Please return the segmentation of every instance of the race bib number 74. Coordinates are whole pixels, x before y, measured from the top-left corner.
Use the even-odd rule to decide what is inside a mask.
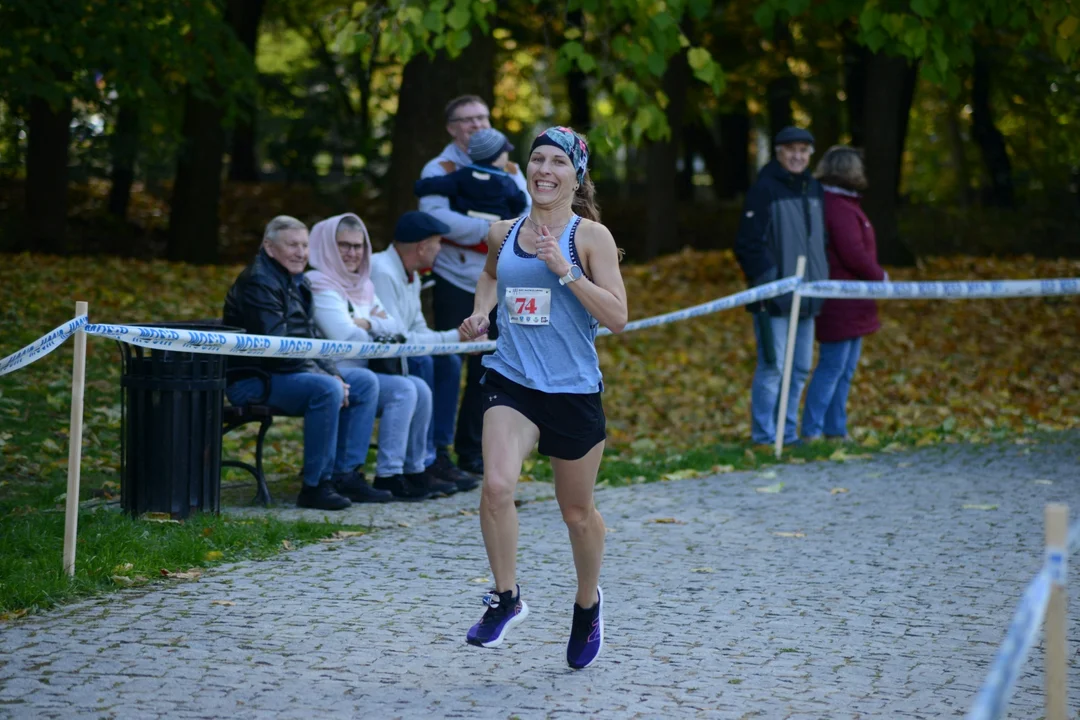
[[[507,288],[504,301],[510,323],[528,325],[547,325],[550,321],[551,299],[551,290],[546,288]]]

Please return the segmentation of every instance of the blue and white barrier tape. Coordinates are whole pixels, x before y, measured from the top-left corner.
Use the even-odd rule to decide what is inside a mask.
[[[88,315],[82,315],[56,328],[52,331],[29,345],[0,360],[0,376],[7,374],[23,367],[50,353],[58,347],[79,329],[88,323]]]
[[[124,325],[91,324],[87,326],[86,332],[145,347],[199,353],[267,357],[314,358],[338,360],[469,353],[495,350],[495,341],[462,343],[422,344],[416,343],[392,344],[366,343],[282,337]],[[665,324],[723,310],[789,293],[798,285],[798,278],[790,277],[686,309],[629,323],[625,329],[633,330]],[[612,334],[605,327],[598,334]]]
[[[359,343],[196,331],[123,325],[87,324],[87,318],[82,316],[60,327],[26,347],[0,361],[0,375],[12,372],[51,352],[81,326],[86,325],[87,334],[99,335],[146,347],[169,348],[181,351],[233,355],[252,355],[266,357],[300,357],[338,359],[396,357],[493,351],[495,343],[394,344]],[[801,282],[797,277],[790,277],[686,309],[628,323],[625,331],[648,328],[692,318],[787,294],[797,288],[804,297],[830,298],[905,299],[936,298],[940,299],[1030,297],[1080,294],[1080,278],[1011,280],[873,283],[853,281],[831,281]],[[607,328],[601,328],[599,335],[611,334]]]
[[[1050,569],[1045,566],[1028,585],[1013,616],[1004,640],[999,648],[989,672],[967,716],[967,720],[997,720],[1004,716],[1017,677],[1039,633],[1048,603],[1052,583]]]
[[[1030,297],[1080,294],[1080,278],[1063,278],[1059,279],[915,282],[873,282],[830,280],[804,283],[798,292],[804,297],[847,299],[920,299],[924,298],[955,299]]]
[[[467,353],[495,349],[495,342],[424,344],[409,343],[399,344],[364,343],[196,330],[176,329],[127,325],[91,324],[86,327],[87,334],[107,337],[123,342],[150,348],[167,349],[185,352],[239,356],[329,359],[334,360],[416,356],[421,355]]]
[[[773,298],[792,292],[799,285],[799,278],[792,276],[692,307],[648,318],[630,322],[624,327],[624,332],[652,327],[684,320]],[[609,330],[602,328],[599,334],[610,334]]]

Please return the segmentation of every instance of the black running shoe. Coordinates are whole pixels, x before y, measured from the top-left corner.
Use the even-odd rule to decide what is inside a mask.
[[[500,646],[508,631],[526,618],[529,612],[527,606],[520,596],[520,587],[516,586],[517,593],[511,590],[500,593],[493,591],[484,596],[483,601],[488,607],[480,621],[470,628],[467,634],[467,643],[474,645],[489,648]]]
[[[604,625],[603,620],[603,597],[601,589],[597,587],[598,600],[593,607],[585,609],[574,603],[571,634],[567,647],[567,662],[573,669],[582,669],[592,664],[597,658],[603,646]]]

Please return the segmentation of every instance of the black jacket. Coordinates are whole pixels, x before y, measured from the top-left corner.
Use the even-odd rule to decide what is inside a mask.
[[[444,175],[426,178],[417,181],[413,189],[420,198],[428,195],[442,195],[448,198],[452,210],[467,215],[470,210],[495,215],[503,219],[513,219],[521,216],[527,204],[527,198],[508,174],[490,165],[470,165]]]
[[[302,275],[294,277],[280,264],[260,249],[253,263],[242,271],[227,294],[224,305],[223,321],[225,325],[241,327],[250,334],[304,338],[319,338],[314,321],[312,294],[308,280]],[[320,372],[333,375],[339,374],[334,363],[330,360],[301,358],[265,358],[253,356],[229,356],[228,361],[230,383],[256,373],[244,373],[246,369],[259,369],[269,373],[285,374],[303,372]]]
[[[786,170],[774,159],[763,167],[756,182],[747,194],[735,246],[736,257],[750,285],[755,286],[794,275],[798,255],[805,255],[807,259],[804,279],[808,281],[825,280],[830,276],[825,251],[826,240],[824,218],[823,190],[819,182],[807,173],[795,175]],[[792,295],[788,294],[763,303],[770,314],[778,315],[790,313]],[[800,317],[810,317],[817,315],[823,300],[816,298],[802,298],[800,306]],[[757,303],[747,308],[752,311],[759,309],[761,304]]]

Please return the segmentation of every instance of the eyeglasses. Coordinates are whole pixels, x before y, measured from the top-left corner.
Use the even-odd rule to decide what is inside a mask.
[[[468,116],[451,118],[449,122],[477,123],[481,123],[490,119],[490,114],[482,114],[480,115]]]
[[[337,242],[337,247],[342,254],[347,254],[351,252],[358,253],[362,253],[366,247],[366,243],[357,243],[359,244],[341,242]]]

